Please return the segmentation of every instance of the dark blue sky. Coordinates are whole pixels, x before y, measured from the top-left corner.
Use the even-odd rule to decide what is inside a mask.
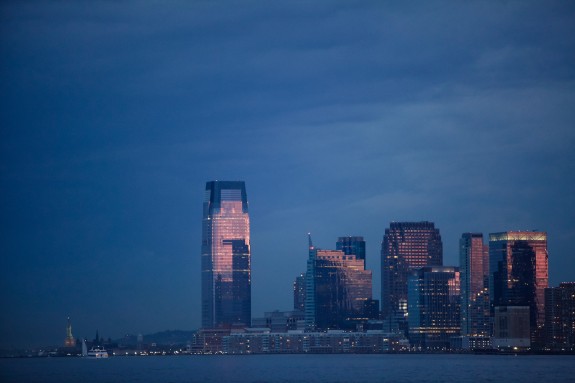
[[[206,180],[246,180],[252,225],[253,317],[268,310],[292,308],[292,279],[305,269],[307,232],[312,231],[316,246],[332,249],[339,235],[363,235],[367,241],[367,263],[374,272],[374,297],[379,299],[379,250],[384,231],[391,220],[434,220],[443,235],[445,264],[457,265],[458,239],[464,231],[547,230],[551,285],[575,280],[575,9],[571,1],[432,2],[256,1],[111,2],[3,1],[0,5],[0,312],[0,347],[63,343],[67,315],[72,317],[75,337],[93,337],[97,328],[104,337],[176,329],[194,329],[199,326],[201,209]]]

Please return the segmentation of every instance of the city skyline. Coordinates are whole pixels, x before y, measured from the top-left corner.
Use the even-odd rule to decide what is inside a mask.
[[[530,264],[537,265],[534,275],[537,275],[537,281],[543,277],[545,284],[538,288],[538,295],[542,295],[543,290],[547,289],[548,274],[547,269],[548,264],[547,251],[547,233],[533,230],[519,230],[496,233],[489,233],[490,243],[492,242],[496,244],[491,250],[495,256],[490,257],[487,253],[489,253],[489,247],[482,243],[482,233],[463,233],[459,242],[460,254],[459,264],[456,266],[443,264],[442,243],[441,236],[438,228],[436,228],[433,222],[426,221],[416,222],[398,222],[392,221],[389,226],[394,230],[401,230],[401,237],[405,236],[404,231],[412,233],[406,236],[408,239],[404,245],[400,245],[399,250],[404,246],[407,251],[408,257],[415,266],[409,269],[405,283],[409,295],[416,294],[417,289],[416,284],[412,283],[419,277],[422,282],[422,275],[429,275],[437,278],[439,274],[456,272],[456,284],[455,291],[458,296],[460,293],[460,274],[459,269],[461,264],[469,261],[464,259],[466,255],[472,257],[471,253],[479,251],[472,248],[471,241],[474,239],[480,239],[482,257],[488,256],[481,262],[496,262],[499,257],[498,252],[511,249],[511,253],[507,255],[513,262],[515,268],[518,260],[513,260],[515,256],[513,252],[517,251],[514,241],[519,241],[519,246],[523,246],[518,250],[518,254],[524,257],[519,259],[521,269],[520,273],[524,273],[525,266]],[[232,251],[229,255],[227,249],[220,249],[214,253],[219,255],[220,270],[228,272],[233,271],[230,276],[238,271],[243,272],[247,271],[247,278],[248,284],[247,295],[247,306],[251,308],[247,313],[243,309],[237,310],[231,307],[238,303],[242,303],[242,307],[246,306],[241,302],[246,297],[244,293],[240,296],[230,296],[242,286],[235,286],[228,289],[229,300],[226,304],[223,300],[220,303],[220,319],[215,319],[217,315],[215,314],[218,310],[214,308],[212,316],[208,315],[209,319],[203,319],[202,325],[196,329],[207,328],[228,328],[241,326],[250,327],[252,315],[251,306],[251,287],[249,282],[251,279],[250,265],[249,232],[249,218],[247,214],[248,206],[244,181],[212,181],[206,183],[206,192],[204,198],[204,212],[202,242],[202,258],[209,257],[214,263],[214,259],[205,245],[212,242],[207,238],[211,237],[211,231],[220,232],[221,243],[214,248],[229,245]],[[369,274],[369,287],[362,282],[354,275],[351,280],[360,283],[356,286],[361,288],[358,291],[362,301],[371,294],[365,295],[363,290],[367,288],[370,292],[373,287],[372,274],[372,270],[365,268],[365,242],[362,236],[355,235],[353,236],[339,237],[336,246],[345,248],[341,250],[326,250],[317,248],[312,245],[311,233],[307,233],[309,255],[307,272],[309,273],[309,260],[315,258],[329,260],[326,264],[327,268],[336,267],[342,267],[336,265],[342,260],[334,260],[337,258],[353,260],[350,271],[354,273],[362,271]],[[310,329],[319,330],[335,329],[339,328],[338,321],[339,314],[338,311],[342,309],[333,307],[330,314],[336,314],[330,320],[336,326],[328,325],[316,325],[315,318],[310,322],[311,326]],[[421,244],[428,241],[430,238],[432,243],[437,240],[438,245],[429,245],[423,246],[432,249],[436,248],[439,250],[436,256],[429,256],[427,255],[423,258],[428,258],[432,260],[432,266],[425,266],[426,262],[420,256],[422,247]],[[463,329],[460,318],[460,308],[457,307],[457,317],[450,317],[451,314],[446,312],[438,312],[434,315],[439,315],[444,320],[449,320],[453,328],[459,328]],[[425,347],[438,348],[445,347],[446,338],[432,340],[429,344],[419,338],[415,338],[414,344],[425,345]],[[225,263],[235,256],[240,256],[248,261],[241,261],[242,269],[247,265],[247,270],[235,270],[231,263],[226,266]],[[540,297],[535,304],[539,312],[531,317],[536,317],[539,327],[543,322],[544,313],[540,308],[544,306]],[[71,331],[70,318],[68,316],[66,330],[67,335],[65,343],[65,347],[70,347],[69,345],[74,339],[86,338],[85,336],[76,338],[71,338]],[[531,298],[522,296],[519,292],[512,295],[515,299],[508,302],[515,307],[519,302],[525,307],[524,299],[533,299]],[[430,311],[417,305],[412,305],[406,300],[405,305],[405,310],[417,310]],[[386,228],[382,245],[382,251],[380,255],[381,259],[385,258],[383,251],[386,242],[386,238],[390,233],[390,229]],[[358,247],[347,248],[341,244],[343,243],[349,244],[351,242],[360,242]],[[204,279],[206,270],[212,272],[219,268],[206,268],[202,266],[202,277]],[[448,282],[442,282],[442,275],[437,280],[440,284],[445,283],[445,287],[439,287],[439,292],[446,288]],[[525,264],[522,261],[525,256],[531,256],[534,260]],[[538,268],[540,263],[544,266],[544,277],[539,276],[540,272]],[[326,305],[322,310],[326,321],[329,317]],[[438,287],[437,282],[432,282],[427,289],[434,289]],[[239,319],[235,322],[228,320],[232,316],[239,318],[246,318],[246,320]],[[423,237],[419,238],[420,233],[413,233],[423,228]],[[560,286],[567,285],[571,285],[575,282],[561,282]],[[531,248],[523,248],[527,242],[532,247],[536,250],[531,250]],[[223,292],[224,289],[220,288],[220,298],[227,294]],[[212,284],[217,284],[216,278],[208,280]],[[375,303],[380,304],[376,297],[371,296],[368,300],[376,299]],[[497,241],[504,241],[504,246],[498,246]],[[203,312],[205,304],[203,297],[201,304]],[[243,221],[240,225],[234,224],[233,221]],[[449,283],[450,297],[453,285]],[[527,241],[531,240],[535,240],[535,246]],[[227,319],[222,313],[227,310]],[[409,321],[421,320],[413,317]],[[425,237],[429,234],[428,232],[432,233],[429,239]],[[385,329],[386,319],[382,317]],[[217,307],[217,302],[213,301],[213,306]],[[246,237],[238,239],[238,236],[244,235]],[[409,252],[414,249],[417,250],[412,254]],[[215,221],[222,221],[218,226]],[[364,306],[364,310],[369,310],[367,306]],[[488,321],[489,317],[484,317],[482,318]],[[352,330],[353,326],[351,326],[346,330]],[[416,327],[414,332],[418,333],[419,331]],[[533,276],[526,275],[527,278],[532,278]],[[240,278],[240,284],[245,277]],[[440,297],[446,294],[438,293]],[[486,321],[483,325],[489,327]],[[300,277],[307,275],[303,272]],[[511,245],[507,245],[507,241],[510,241]],[[414,243],[409,242],[415,238]],[[327,274],[321,278],[327,278]],[[332,283],[325,280],[324,283]],[[488,286],[488,280],[484,281]],[[438,303],[432,303],[432,305],[438,305]],[[389,329],[395,332],[397,329]],[[242,244],[236,243],[241,240]],[[295,304],[295,295],[293,295],[294,302]],[[548,286],[554,288],[560,288],[553,286]],[[223,310],[221,309],[225,306],[228,306]],[[306,316],[306,327],[308,321]],[[437,347],[436,343],[442,345]],[[479,266],[484,267],[483,263]],[[220,283],[221,279],[222,274],[220,274]],[[230,280],[231,285],[234,281]],[[244,230],[247,226],[247,232]],[[466,250],[465,247],[471,247]],[[489,274],[490,278],[494,276]],[[129,336],[135,336],[133,333]],[[469,254],[464,255],[467,251]],[[433,298],[436,294],[431,295]],[[393,235],[397,236],[397,232]],[[454,278],[452,276],[447,279]],[[359,314],[363,317],[363,313]],[[425,319],[430,321],[433,319]],[[138,337],[142,337],[141,333]]]
[[[201,326],[201,225],[205,182],[212,180],[244,180],[249,187],[252,316],[293,307],[293,281],[305,268],[308,231],[320,247],[333,248],[337,237],[362,236],[366,244],[366,266],[372,271],[374,299],[379,299],[381,241],[390,222],[432,221],[441,231],[445,265],[458,265],[459,240],[463,232],[490,233],[519,230],[542,230],[548,233],[549,286],[574,280],[575,261],[571,248],[575,240],[575,152],[575,17],[574,6],[563,2],[454,3],[441,1],[412,4],[328,2],[177,2],[172,4],[120,2],[59,3],[30,1],[0,3],[0,80],[3,86],[0,102],[0,311],[0,347],[61,344],[67,316],[71,317],[75,337],[93,337],[95,330],[115,339],[130,333],[152,333],[169,329],[194,329]]]

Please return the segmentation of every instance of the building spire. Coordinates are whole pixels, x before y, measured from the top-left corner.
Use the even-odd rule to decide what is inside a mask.
[[[313,246],[311,234],[312,233],[308,232],[308,245],[310,250],[314,248]]]

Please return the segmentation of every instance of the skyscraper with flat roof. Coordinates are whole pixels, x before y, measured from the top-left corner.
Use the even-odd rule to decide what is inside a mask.
[[[401,326],[405,323],[407,311],[407,301],[408,295],[407,284],[408,276],[411,271],[428,266],[441,266],[443,262],[443,251],[441,237],[439,231],[432,222],[422,221],[424,222],[391,222],[390,227],[386,229],[382,244],[381,257],[381,269],[382,273],[381,286],[381,297],[382,317],[386,322]],[[391,328],[387,330],[396,330]]]
[[[202,305],[202,328],[223,328],[230,327],[235,324],[249,326],[251,322],[251,271],[250,228],[246,190],[244,181],[212,181],[206,183],[205,195],[203,208],[202,247]]]
[[[479,233],[463,233],[459,243],[459,251],[461,282],[461,334],[464,336],[480,336],[487,337],[491,335],[490,326],[490,311],[488,289],[488,277],[489,271],[488,252],[488,248],[483,242],[483,234]]]
[[[294,310],[298,310],[304,312],[305,310],[305,299],[306,295],[305,284],[305,273],[301,273],[295,280],[293,284],[294,302],[294,307],[293,305]]]
[[[449,348],[451,337],[459,335],[460,331],[460,274],[457,267],[424,267],[412,272],[408,278],[408,315],[410,344],[428,349],[444,349]]]
[[[489,266],[490,270],[489,283],[490,299],[492,310],[496,307],[513,306],[529,306],[529,313],[531,333],[531,341],[539,342],[545,317],[544,308],[545,290],[548,286],[548,265],[547,236],[546,232],[528,231],[509,231],[489,234]]]
[[[545,348],[553,350],[575,350],[575,282],[562,282],[559,287],[545,288],[545,323],[544,327],[545,339]]]
[[[324,250],[316,248],[312,245],[310,238],[309,257],[305,276],[306,280],[305,321],[307,328],[323,330],[334,329],[354,329],[356,325],[374,318],[373,308],[377,303],[372,300],[372,272],[364,269],[364,261],[352,255],[346,255],[342,250]]]

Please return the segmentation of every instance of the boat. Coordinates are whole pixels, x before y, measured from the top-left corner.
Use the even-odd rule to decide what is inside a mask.
[[[103,348],[99,346],[95,346],[88,350],[87,347],[85,340],[83,340],[82,345],[82,356],[88,358],[94,358],[99,359],[104,358],[108,358],[109,356],[108,352]]]

